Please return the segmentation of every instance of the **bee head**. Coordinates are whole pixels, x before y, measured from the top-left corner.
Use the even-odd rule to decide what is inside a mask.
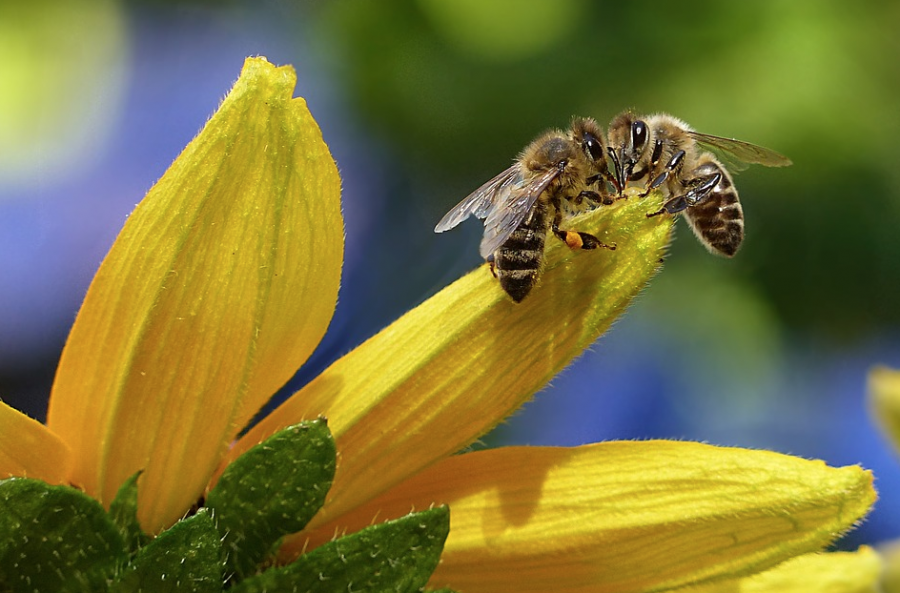
[[[630,112],[623,112],[611,122],[609,132],[609,155],[613,163],[616,179],[620,189],[624,189],[632,174],[635,166],[644,154],[649,141],[649,129],[645,121],[638,119]]]
[[[572,140],[579,145],[587,157],[596,165],[605,165],[606,153],[606,149],[604,135],[596,121],[590,118],[575,118],[572,123]]]

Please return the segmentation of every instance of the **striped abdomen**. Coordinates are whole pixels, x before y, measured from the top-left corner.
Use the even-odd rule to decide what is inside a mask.
[[[736,253],[743,240],[744,234],[744,218],[737,191],[728,172],[718,163],[709,158],[690,174],[697,179],[707,179],[716,174],[721,174],[721,179],[702,200],[684,210],[684,215],[698,239],[711,251],[730,257]]]
[[[493,266],[501,286],[516,303],[521,302],[529,293],[535,284],[542,264],[546,237],[551,218],[548,214],[548,204],[538,201],[530,215],[517,227],[506,241],[494,254]]]

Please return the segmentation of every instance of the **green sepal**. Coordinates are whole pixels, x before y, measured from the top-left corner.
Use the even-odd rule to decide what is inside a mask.
[[[150,541],[150,536],[144,533],[137,518],[138,490],[137,481],[142,472],[140,470],[123,483],[110,505],[108,513],[121,534],[127,550],[131,554],[135,553],[138,549]]]
[[[85,592],[104,591],[117,570],[126,560],[124,544],[119,531],[98,502],[76,489],[66,486],[52,486],[42,481],[23,478],[0,480],[0,590],[7,592]]]
[[[273,593],[301,591],[315,591],[319,593],[344,593],[348,591],[395,592],[401,593],[419,591],[427,582],[438,563],[449,529],[449,507],[441,506],[363,529],[356,533],[331,541],[302,556],[290,565],[272,569],[243,581],[232,589],[232,593]]]
[[[110,593],[127,593],[141,591],[157,593],[202,593],[222,591],[224,583],[224,560],[219,534],[208,509],[201,509],[194,515],[178,522],[139,550],[131,563],[122,573],[110,589]]]
[[[300,531],[323,505],[334,476],[336,461],[336,451],[333,439],[324,418],[288,427],[247,451],[228,466],[215,486],[207,495],[206,506],[214,510],[216,522],[227,554],[227,569],[240,577],[255,574],[261,562],[271,555],[282,536]]]

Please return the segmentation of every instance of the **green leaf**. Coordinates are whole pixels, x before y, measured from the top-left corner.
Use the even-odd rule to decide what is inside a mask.
[[[125,569],[111,588],[111,593],[128,593],[142,591],[157,593],[196,593],[221,592],[224,583],[223,552],[218,531],[208,510],[200,509],[193,517],[180,521],[139,550],[130,566]]]
[[[110,505],[109,514],[122,536],[128,553],[133,553],[150,540],[149,536],[142,531],[137,516],[137,510],[138,494],[137,481],[142,472],[137,472],[122,485]]]
[[[258,566],[271,552],[282,536],[300,531],[323,504],[335,473],[336,454],[334,442],[325,420],[321,419],[291,426],[277,433],[262,443],[250,449],[229,465],[207,497],[207,506],[212,509],[228,555],[227,569],[242,577],[255,573]]]
[[[0,482],[0,590],[15,592],[74,592],[103,591],[119,566],[127,560],[121,535],[99,503],[76,489],[65,486],[51,486],[35,479],[14,478]]]
[[[404,593],[418,591],[426,584],[437,565],[449,530],[449,508],[444,506],[413,514],[380,524],[330,542],[304,555],[288,566],[272,569],[242,582],[232,589],[232,593],[272,593],[314,590],[318,593],[344,593],[352,591]]]

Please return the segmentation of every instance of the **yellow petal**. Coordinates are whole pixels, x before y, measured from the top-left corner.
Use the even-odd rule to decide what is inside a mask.
[[[61,484],[68,483],[72,462],[72,456],[68,446],[45,426],[0,401],[0,479],[17,476],[39,479],[52,484]]]
[[[328,540],[335,532],[350,531],[418,509],[445,503],[451,507],[451,531],[429,588],[447,587],[469,593],[546,593],[657,591],[715,578],[733,578],[764,570],[793,556],[821,549],[863,517],[875,499],[871,474],[857,467],[829,468],[825,464],[769,452],[717,447],[689,442],[651,441],[647,442],[613,442],[574,448],[509,447],[450,457],[335,522],[308,534],[310,547]],[[308,541],[295,536],[285,553],[298,552]]]
[[[180,517],[203,491],[228,442],[276,389],[284,384],[314,349],[329,323],[336,300],[342,257],[343,237],[337,168],[303,99],[291,99],[296,79],[293,68],[276,68],[263,59],[248,59],[239,80],[213,117],[133,212],[95,277],[66,345],[53,389],[48,424],[71,445],[77,460],[73,480],[107,504],[125,479],[141,468],[139,516],[144,527],[154,532]]]
[[[520,304],[514,304],[499,286],[486,264],[454,283],[331,366],[248,433],[231,452],[231,458],[281,428],[307,418],[327,416],[340,456],[335,480],[324,509],[313,519],[313,525],[322,523],[362,503],[437,460],[464,448],[518,408],[607,329],[656,271],[671,231],[671,217],[646,218],[646,214],[659,206],[659,195],[643,200],[633,198],[597,210],[572,223],[573,229],[589,231],[606,243],[617,242],[618,250],[572,251],[555,239],[549,239],[542,283]]]
[[[891,441],[896,452],[900,452],[900,372],[886,367],[877,367],[870,372],[868,383],[869,401],[871,412],[882,431]]]
[[[883,570],[881,576],[881,590],[884,593],[896,593],[900,592],[900,540],[892,540],[879,546],[878,550],[879,556],[882,560]]]
[[[728,581],[691,589],[691,593],[875,593],[879,591],[879,578],[882,568],[882,563],[878,554],[870,547],[862,547],[856,552],[839,552],[802,555],[781,564],[771,570],[735,581]]]

